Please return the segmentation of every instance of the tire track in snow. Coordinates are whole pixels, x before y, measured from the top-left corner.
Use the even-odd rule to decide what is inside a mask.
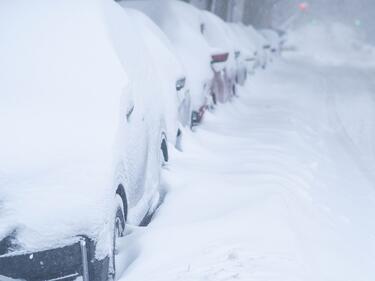
[[[369,167],[366,163],[367,161],[363,158],[361,153],[353,139],[347,130],[341,118],[339,113],[336,98],[337,92],[328,85],[332,85],[332,83],[329,83],[328,78],[322,74],[318,72],[317,74],[321,80],[321,84],[324,85],[323,90],[326,96],[326,104],[327,110],[330,114],[330,120],[332,128],[337,128],[336,132],[338,136],[343,142],[345,146],[347,151],[351,157],[357,164],[359,168],[365,176],[371,182],[374,189],[375,189],[375,175],[372,164],[371,162]]]

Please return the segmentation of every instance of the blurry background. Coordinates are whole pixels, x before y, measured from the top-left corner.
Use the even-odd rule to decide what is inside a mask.
[[[303,24],[314,24],[319,22],[334,21],[339,21],[351,26],[359,31],[367,39],[375,43],[375,0],[312,0],[308,1],[294,0],[183,0],[203,9],[210,10],[222,18],[227,21],[242,21],[247,24],[251,24],[258,28],[269,27],[279,28],[294,27]]]

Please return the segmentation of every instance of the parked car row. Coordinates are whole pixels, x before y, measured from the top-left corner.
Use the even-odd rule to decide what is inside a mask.
[[[201,123],[205,112],[218,104],[227,102],[237,95],[237,90],[257,69],[264,68],[279,51],[281,40],[279,33],[271,30],[259,32],[250,26],[226,23],[212,13],[199,10],[183,2],[172,0],[148,1],[77,0],[72,1],[52,1],[36,0],[4,2],[0,4],[0,34],[3,42],[0,46],[0,132],[0,281],[7,278],[27,280],[114,280],[116,275],[116,257],[119,238],[125,235],[125,225],[142,225],[146,217],[153,213],[160,201],[160,169],[169,162],[168,148],[173,145],[180,149],[183,132]]]

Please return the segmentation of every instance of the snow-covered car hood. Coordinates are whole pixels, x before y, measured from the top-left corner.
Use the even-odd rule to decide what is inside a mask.
[[[8,235],[12,235],[14,239],[11,248],[16,251],[32,251],[55,246],[76,235],[86,235],[93,238],[107,239],[105,226],[108,222],[109,214],[109,205],[112,199],[103,187],[108,186],[108,177],[91,177],[92,173],[103,174],[104,171],[97,171],[93,165],[91,172],[86,163],[78,164],[68,167],[51,170],[41,171],[41,175],[29,176],[22,174],[13,176],[18,178],[6,177],[8,182],[1,181],[0,226],[0,241]],[[87,172],[86,176],[74,177],[76,169]]]

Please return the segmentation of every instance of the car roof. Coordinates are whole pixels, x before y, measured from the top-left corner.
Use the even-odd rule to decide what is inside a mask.
[[[15,155],[31,154],[24,158],[35,161],[49,148],[55,151],[63,148],[70,152],[78,141],[87,142],[88,147],[96,142],[111,142],[110,137],[116,129],[118,102],[129,81],[128,74],[119,62],[118,57],[108,36],[106,19],[102,12],[101,2],[97,1],[90,2],[82,0],[72,1],[62,1],[58,4],[37,0],[32,4],[15,1],[11,3],[1,4],[0,13],[1,26],[8,27],[1,32],[5,43],[0,45],[0,110],[3,117],[0,125],[4,131],[0,143],[4,162],[5,153],[10,164]],[[101,139],[93,139],[99,126],[109,134]],[[90,8],[90,12],[76,12]],[[24,135],[29,139],[25,143]]]

